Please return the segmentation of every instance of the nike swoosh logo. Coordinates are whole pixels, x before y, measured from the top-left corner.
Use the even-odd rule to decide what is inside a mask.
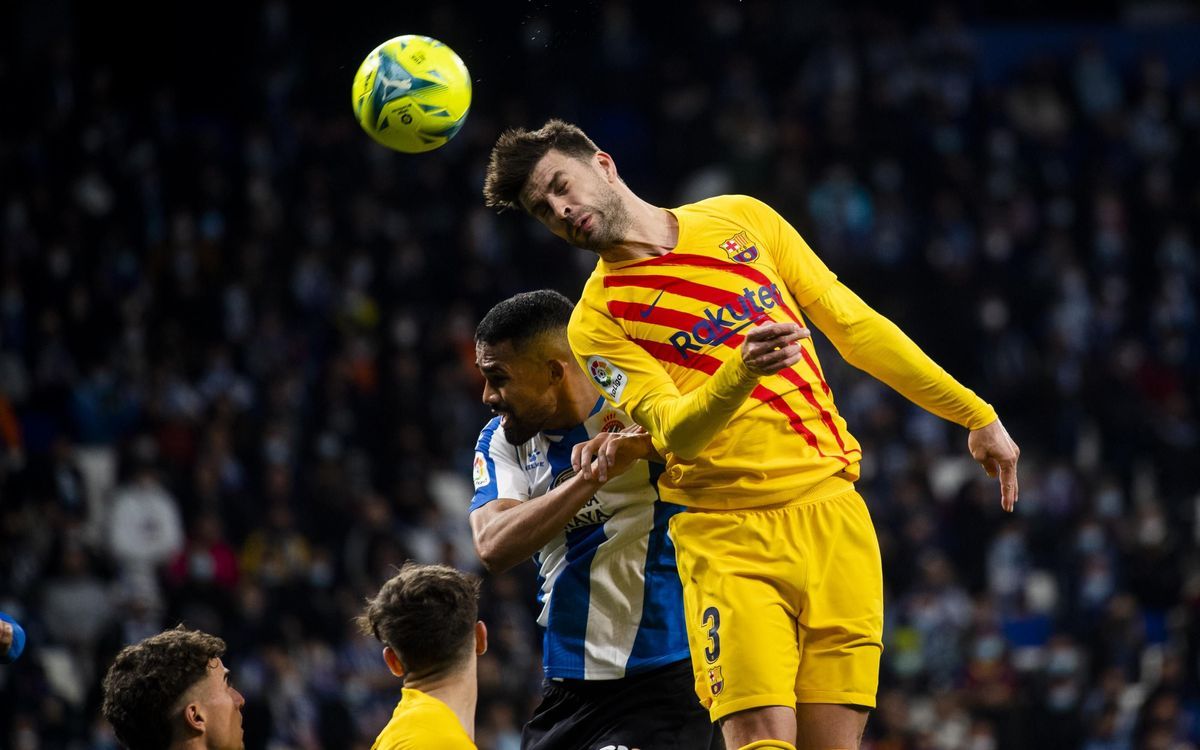
[[[651,305],[642,311],[641,310],[640,316],[644,319],[648,318],[654,308],[658,303],[662,296],[665,291],[665,289],[659,291],[659,293],[654,300]]]

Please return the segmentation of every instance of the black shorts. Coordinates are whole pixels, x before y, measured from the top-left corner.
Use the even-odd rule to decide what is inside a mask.
[[[683,660],[643,673],[615,680],[566,680],[545,682],[542,702],[523,730],[521,750],[725,750],[720,730],[711,723],[708,713],[700,704],[695,692],[694,679],[689,660]]]

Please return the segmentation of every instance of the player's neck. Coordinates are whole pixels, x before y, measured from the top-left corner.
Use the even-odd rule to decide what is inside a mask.
[[[610,263],[657,257],[671,252],[677,246],[679,235],[678,220],[672,212],[653,205],[635,197],[629,207],[631,223],[622,242],[599,253],[602,259]]]
[[[405,682],[405,688],[417,690],[446,704],[454,713],[470,738],[475,739],[475,714],[478,694],[476,660],[472,659],[468,668],[453,674],[427,679],[414,679],[410,676]]]
[[[588,377],[582,370],[577,367],[568,377],[560,399],[559,412],[555,421],[561,423],[556,425],[551,429],[567,429],[583,423],[591,414],[597,400],[600,396]]]

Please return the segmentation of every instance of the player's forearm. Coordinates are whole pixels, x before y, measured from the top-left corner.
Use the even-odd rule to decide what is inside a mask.
[[[972,391],[958,382],[928,356],[892,322],[875,311],[839,282],[804,311],[815,326],[828,336],[839,352],[849,363],[882,381],[913,402],[936,415],[972,430],[984,426],[997,418],[995,410]]]
[[[495,512],[486,522],[473,530],[476,550],[487,569],[492,573],[504,572],[532,556],[559,534],[575,515],[593,496],[602,485],[597,481],[590,481],[576,476],[544,495]]]
[[[750,372],[740,356],[734,356],[724,363],[703,386],[682,396],[648,399],[634,408],[633,419],[645,427],[654,435],[656,442],[681,458],[694,459],[728,423],[757,385],[758,377]]]

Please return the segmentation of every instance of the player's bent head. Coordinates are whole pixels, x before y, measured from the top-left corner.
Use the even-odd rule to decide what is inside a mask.
[[[557,119],[551,119],[534,132],[523,128],[510,128],[499,137],[491,153],[484,184],[485,205],[503,209],[523,209],[520,196],[534,167],[552,149],[584,161],[590,159],[600,151],[597,145],[576,125]]]
[[[224,654],[227,645],[221,638],[179,626],[124,648],[119,652],[104,677],[102,713],[112,726],[119,741],[131,750],[163,750],[184,735],[184,704],[193,688],[208,678],[212,663]]]
[[[475,628],[478,616],[479,579],[445,565],[425,565],[408,562],[381,587],[376,596],[368,600],[366,610],[356,619],[361,631],[378,639],[397,656],[406,676],[426,678],[454,671],[469,661],[475,652]]]
[[[531,344],[539,343],[549,335],[566,347],[566,331],[574,306],[568,298],[556,291],[546,289],[517,294],[496,304],[484,317],[477,327],[475,334],[476,346],[485,345],[493,347],[505,342],[509,342],[517,354],[529,351]]]

